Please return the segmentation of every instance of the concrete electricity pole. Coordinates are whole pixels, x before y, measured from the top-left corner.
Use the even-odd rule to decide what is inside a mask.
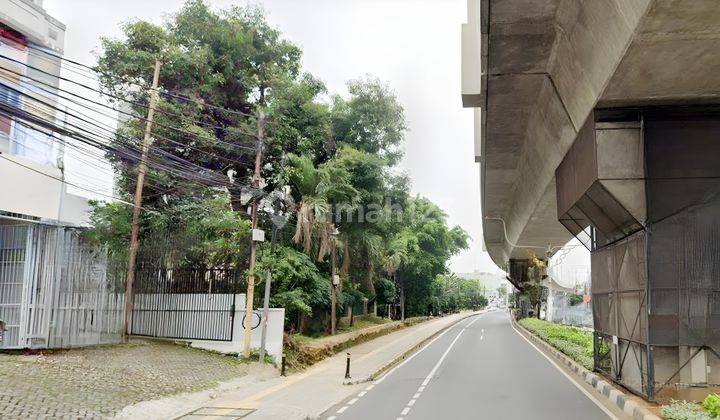
[[[332,250],[331,257],[331,326],[330,331],[333,336],[336,332],[336,328],[337,322],[336,317],[337,295],[337,287],[339,283],[339,279],[337,274],[336,261],[336,234],[334,231],[331,235],[332,241],[331,248]]]
[[[246,359],[250,357],[251,347],[250,348],[252,329],[254,288],[255,279],[253,271],[255,266],[256,258],[256,241],[255,234],[258,224],[258,202],[257,195],[254,195],[251,212],[252,224],[252,236],[250,252],[249,273],[246,297],[246,310],[244,326],[243,355]],[[255,190],[260,188],[262,153],[265,128],[265,118],[263,112],[259,111],[257,118],[257,124],[258,130],[256,146],[255,167],[252,185]]]
[[[264,292],[263,313],[261,328],[261,344],[259,352],[259,362],[264,364],[264,357],[266,353],[266,348],[267,326],[269,315],[269,303],[272,277],[271,270],[268,268],[266,272],[266,280]],[[274,254],[278,228],[273,222],[271,238],[271,253]]]
[[[125,304],[125,315],[123,327],[125,338],[127,339],[130,333],[132,312],[133,310],[133,286],[138,245],[138,238],[144,181],[147,170],[147,159],[149,150],[152,140],[151,135],[155,109],[158,99],[158,87],[161,62],[157,59],[155,64],[147,117],[138,172],[135,192],[129,253],[128,268],[126,283]]]

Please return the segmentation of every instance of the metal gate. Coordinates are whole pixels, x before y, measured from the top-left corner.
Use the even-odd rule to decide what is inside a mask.
[[[235,306],[238,294],[243,290],[244,284],[238,277],[240,273],[233,269],[184,268],[176,269],[141,263],[136,271],[134,301],[131,328],[133,335],[182,339],[231,341],[235,319]]]
[[[26,250],[29,234],[27,225],[0,226],[0,319],[3,323],[3,331],[0,331],[2,338],[0,342],[0,348],[17,348],[20,342],[21,320],[23,312],[25,268]]]
[[[106,274],[106,252],[84,243],[79,229],[35,223],[20,223],[0,217],[0,320],[5,324],[0,348],[57,348],[112,343],[121,341],[122,313],[125,299],[121,287],[116,287],[108,281]]]

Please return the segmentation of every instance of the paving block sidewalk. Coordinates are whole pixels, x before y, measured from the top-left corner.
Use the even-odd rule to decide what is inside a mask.
[[[274,419],[281,418],[285,420],[315,418],[333,405],[364,387],[363,383],[394,360],[398,360],[429,338],[473,313],[465,312],[427,321],[349,348],[345,351],[351,353],[351,375],[353,384],[346,385],[344,376],[346,361],[345,352],[333,356],[315,365],[303,372],[286,377],[276,377],[259,384],[224,394],[210,402],[196,407],[186,412],[184,418],[221,418]]]
[[[194,393],[204,389],[212,388],[221,382],[244,376],[250,367],[236,358],[219,355],[166,342],[147,340],[134,340],[128,344],[79,349],[52,351],[40,355],[0,354],[0,419],[58,418],[111,418],[128,405],[142,401],[155,399],[180,393]]]

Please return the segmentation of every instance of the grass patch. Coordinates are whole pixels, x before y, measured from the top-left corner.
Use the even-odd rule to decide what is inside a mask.
[[[392,322],[392,320],[388,318],[382,318],[371,315],[365,315],[363,316],[356,316],[352,326],[350,326],[348,321],[344,318],[339,319],[337,325],[337,331],[336,335],[356,331],[375,326]],[[293,335],[293,340],[302,345],[311,345],[320,340],[326,339],[328,335],[321,334],[313,335],[305,335],[297,333]]]
[[[351,327],[346,319],[341,319],[338,323],[337,329],[338,333],[342,333],[354,331],[378,325],[388,323],[393,321],[388,318],[382,318],[377,316],[369,315],[363,316],[356,316]]]
[[[518,321],[521,326],[532,332],[563,353],[589,370],[593,370],[593,340],[591,332],[580,328],[558,324],[534,318],[525,318]]]

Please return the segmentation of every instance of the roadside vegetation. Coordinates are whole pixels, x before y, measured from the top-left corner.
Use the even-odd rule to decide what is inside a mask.
[[[344,330],[339,330],[339,334],[334,336],[322,336],[310,337],[299,334],[285,334],[284,353],[288,369],[292,372],[302,370],[324,359],[340,352],[348,348],[371,340],[393,332],[428,320],[431,317],[413,317],[400,321],[392,321],[388,319],[373,324],[371,320],[365,323],[363,328]]]
[[[525,318],[518,321],[521,325],[541,338],[563,353],[589,370],[593,370],[593,341],[591,332],[577,327],[562,325],[534,318]]]
[[[395,331],[431,319],[427,316],[419,316],[407,318],[403,321],[393,321],[387,317],[383,318],[371,315],[353,317],[352,322],[349,317],[340,318],[338,324],[338,336],[327,336],[320,332],[309,335],[299,333],[285,333],[285,348],[286,362],[291,370],[300,370],[347,348]],[[482,286],[477,280],[463,279],[451,274],[437,276],[430,288],[432,306],[430,310],[430,315],[440,315],[458,312],[462,310],[480,310],[487,306],[488,300],[483,294]]]
[[[717,394],[709,394],[704,400],[702,404],[685,401],[673,401],[669,404],[662,406],[660,411],[663,418],[667,420],[708,420],[720,417],[720,396]]]
[[[350,308],[363,308],[363,301],[386,316],[390,307],[395,318],[422,316],[484,305],[468,283],[446,278],[448,259],[468,246],[469,235],[460,227],[448,225],[446,214],[428,199],[411,194],[409,178],[396,167],[402,157],[406,131],[405,112],[391,88],[371,75],[348,81],[346,96],[330,92],[321,80],[302,69],[302,50],[268,23],[261,8],[239,6],[217,12],[201,0],[190,0],[163,24],[137,20],[124,24],[120,38],[103,38],[98,61],[101,89],[119,100],[127,115],[111,142],[113,150],[137,149],[145,127],[148,92],[144,87],[150,86],[155,59],[161,59],[160,93],[146,180],[141,223],[139,260],[148,256],[148,246],[165,246],[152,260],[168,269],[233,270],[239,279],[255,274],[260,288],[267,270],[273,271],[271,306],[286,308],[286,332],[312,337],[328,333],[334,254],[339,277],[337,315],[341,316]],[[96,203],[92,217],[94,229],[87,235],[115,255],[123,256],[128,247],[132,208],[121,202],[106,204]],[[262,197],[259,226],[267,232],[284,216],[273,251],[268,240],[260,246],[255,273],[247,272],[251,227],[248,214],[250,197]],[[117,195],[127,202],[133,202],[138,157],[114,153],[107,155],[117,176]],[[265,116],[261,189],[248,188],[252,177],[260,116]],[[261,303],[262,293],[255,293],[256,305]]]

